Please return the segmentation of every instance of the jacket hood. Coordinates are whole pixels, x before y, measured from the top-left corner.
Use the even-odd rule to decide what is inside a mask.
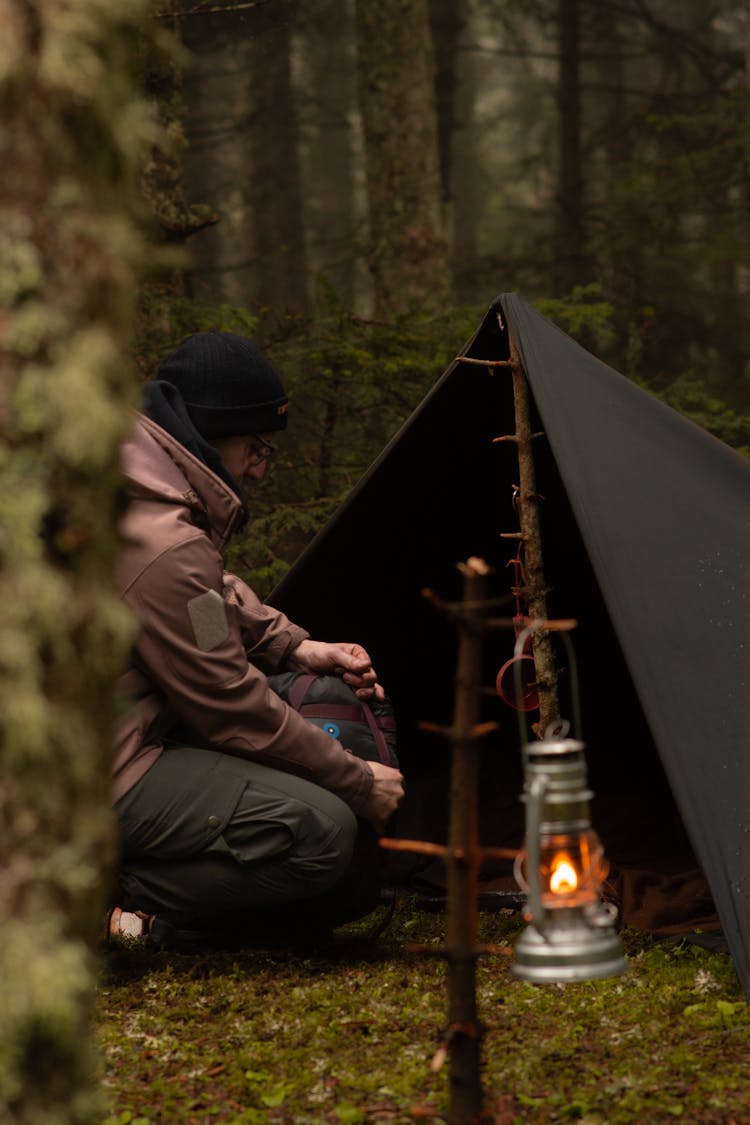
[[[240,485],[227,468],[218,452],[196,428],[181,393],[178,388],[165,381],[153,380],[143,386],[143,413],[179,442],[186,449],[224,481],[238,497],[242,506],[242,524],[246,523],[248,515]]]
[[[212,539],[221,550],[244,518],[245,510],[241,499],[227,483],[162,427],[144,415],[138,415],[135,427],[122,447],[121,462],[128,493],[131,497],[187,507],[199,514],[207,524]]]

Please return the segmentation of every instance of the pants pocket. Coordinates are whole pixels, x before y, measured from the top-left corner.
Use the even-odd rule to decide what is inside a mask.
[[[199,854],[221,835],[232,817],[247,783],[242,761],[217,752],[200,748],[174,746],[166,749],[135,787],[116,804],[124,857],[150,856],[163,860],[176,860]]]

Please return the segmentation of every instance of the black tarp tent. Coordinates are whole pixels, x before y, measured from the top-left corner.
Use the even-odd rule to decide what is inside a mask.
[[[746,994],[750,995],[750,781],[746,719],[747,611],[750,463],[586,351],[515,294],[499,296],[460,355],[475,360],[508,359],[512,341],[522,357],[542,438],[534,444],[550,616],[577,618],[575,644],[595,822],[610,858],[625,923],[664,934],[721,924]],[[270,600],[322,639],[356,639],[367,646],[396,706],[408,796],[392,835],[443,840],[447,825],[449,749],[417,724],[451,721],[456,640],[452,626],[420,595],[425,586],[447,599],[459,595],[458,561],[479,554],[494,567],[494,595],[506,594],[513,580],[507,563],[516,550],[499,533],[518,529],[511,496],[518,473],[514,445],[492,440],[515,429],[509,369],[472,364],[456,359],[275,590]],[[518,846],[522,833],[519,737],[516,716],[488,692],[485,715],[501,725],[482,750],[480,816],[483,843]],[[486,648],[486,684],[513,650],[513,633],[495,633]],[[509,872],[487,865],[487,886],[510,886]]]

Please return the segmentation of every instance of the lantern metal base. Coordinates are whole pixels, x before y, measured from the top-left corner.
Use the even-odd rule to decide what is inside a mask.
[[[515,945],[515,956],[511,971],[515,977],[534,983],[576,982],[621,975],[627,968],[621,941],[606,915],[597,914],[589,921],[582,910],[565,910],[565,918],[547,917],[543,932],[532,924],[526,927]]]

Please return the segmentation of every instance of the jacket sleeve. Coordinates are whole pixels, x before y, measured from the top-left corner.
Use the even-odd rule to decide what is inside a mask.
[[[265,675],[249,661],[244,641],[248,640],[247,618],[237,611],[234,601],[224,602],[222,558],[204,534],[177,543],[153,560],[129,589],[125,598],[141,623],[135,651],[136,662],[161,691],[180,717],[216,748],[240,756],[246,756],[306,778],[340,796],[355,812],[360,811],[372,788],[373,776],[367,765],[318,728],[308,723],[269,689]],[[271,660],[278,661],[306,635],[272,610],[255,642]]]
[[[293,623],[280,611],[263,603],[249,586],[236,576],[225,572],[223,576],[223,594],[228,612],[236,616],[245,651],[249,660],[263,671],[269,674],[279,671],[283,667],[287,657],[301,641],[309,637],[309,633]]]

